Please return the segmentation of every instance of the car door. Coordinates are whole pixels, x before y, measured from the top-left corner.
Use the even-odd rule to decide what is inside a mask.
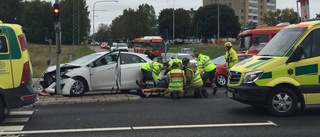
[[[302,88],[303,88],[303,94],[305,95],[306,99],[306,104],[320,104],[320,82],[319,84],[320,78],[319,66],[320,64],[319,62],[320,58],[320,28],[314,30],[308,34],[308,36],[304,39],[300,45],[303,46],[304,52],[303,56],[301,60],[294,63],[295,67],[295,70],[292,70],[292,74],[295,74],[295,79],[300,83]],[[289,69],[288,72],[289,74]]]
[[[94,90],[106,90],[111,89],[116,87],[116,78],[115,74],[116,70],[118,55],[119,52],[117,51],[113,52],[111,52],[106,54],[93,62],[93,65],[90,70],[91,83],[93,91]]]
[[[143,79],[142,78],[141,67],[146,61],[137,55],[131,54],[129,54],[125,52],[121,52],[120,56],[121,62],[120,61],[121,67],[121,88],[119,89],[137,89],[138,87],[135,82],[137,80]]]

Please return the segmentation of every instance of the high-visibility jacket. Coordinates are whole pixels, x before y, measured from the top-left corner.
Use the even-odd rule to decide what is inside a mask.
[[[141,68],[144,70],[148,71],[152,73],[153,80],[158,80],[159,78],[159,74],[161,73],[163,64],[153,61],[154,62],[145,63],[144,66],[143,64]]]
[[[215,69],[216,67],[216,66],[212,61],[209,56],[204,55],[200,54],[199,54],[197,63],[198,65],[198,71],[202,71],[203,68],[205,71],[205,72],[209,72]]]
[[[168,91],[173,92],[173,91],[182,92],[183,90],[183,86],[185,82],[185,78],[184,71],[178,68],[174,68],[167,74],[168,84]]]
[[[226,51],[226,69],[229,70],[230,68],[238,63],[238,59],[237,52],[232,48],[231,47],[229,51]]]
[[[179,64],[179,68],[181,68],[182,64],[182,60],[177,58],[173,58],[175,59],[170,60],[168,64],[169,64],[169,68],[171,69],[172,68],[172,64],[175,62]]]
[[[203,85],[203,81],[202,81],[200,73],[201,73],[201,71],[197,71],[196,69],[189,67],[188,68],[189,64],[187,67],[186,74],[187,82],[189,85],[189,86],[193,87],[193,85],[199,85],[201,82],[201,85]]]

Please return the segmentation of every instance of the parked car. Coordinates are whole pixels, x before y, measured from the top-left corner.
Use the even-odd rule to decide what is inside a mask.
[[[184,59],[182,58],[187,58],[191,61],[188,61],[197,65],[197,62],[194,57],[189,54],[185,53],[178,53],[176,54],[172,54],[171,59],[173,58]]]
[[[90,54],[86,56],[80,58],[69,63],[61,64],[61,90],[63,95],[76,96],[82,96],[85,92],[94,91],[103,91],[115,89],[119,86],[119,90],[123,92],[127,92],[134,89],[140,88],[136,85],[135,80],[142,79],[141,66],[147,62],[152,62],[146,55],[138,53],[113,51],[114,52],[99,52]],[[56,66],[50,66],[44,74],[43,79],[40,83],[46,92],[55,94],[56,80]]]
[[[223,56],[220,56],[212,60],[216,66],[215,78],[215,82],[217,86],[226,86],[227,82],[227,79],[228,73],[226,69],[226,64],[225,55],[221,55]],[[238,62],[240,62],[244,60],[252,57],[254,55],[250,54],[247,54],[239,53],[237,54],[238,56]],[[210,84],[209,78],[206,82],[207,85],[211,85]]]
[[[102,42],[100,46],[101,48],[105,49],[109,49],[109,46],[107,42]]]
[[[258,43],[260,44],[255,45],[257,44],[252,45],[248,51],[247,50],[247,54],[251,54],[256,55],[264,48],[267,43]]]
[[[161,53],[161,55],[159,57],[160,61],[159,59],[159,62],[166,62],[167,60],[167,62],[171,60],[171,56],[175,53],[167,53],[166,58],[165,57],[165,53]]]
[[[192,55],[190,56],[194,56],[194,52],[192,51],[195,51],[191,48],[181,48],[179,51],[179,53],[186,53]]]
[[[113,43],[113,44],[110,49],[110,51],[112,51],[119,50],[128,52],[128,45],[125,43]]]

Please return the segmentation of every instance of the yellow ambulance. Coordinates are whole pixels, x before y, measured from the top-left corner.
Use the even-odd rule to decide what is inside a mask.
[[[287,26],[274,36],[268,44],[260,51],[258,55],[240,62],[229,70],[229,74],[227,92],[228,97],[237,101],[257,107],[266,107],[270,113],[276,116],[289,116],[294,114],[299,109],[303,109],[308,105],[320,105],[320,25],[320,21],[315,20]]]
[[[16,108],[31,104],[33,104],[36,100],[36,93],[31,86],[32,82],[32,66],[30,61],[29,54],[27,48],[27,44],[25,36],[23,30],[21,26],[16,24],[8,24],[0,22],[0,121],[4,121],[6,114],[9,114],[10,110]]]

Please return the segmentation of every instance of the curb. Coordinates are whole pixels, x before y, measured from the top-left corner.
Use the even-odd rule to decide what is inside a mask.
[[[137,100],[141,99],[141,97],[137,95],[127,94],[112,94],[108,95],[94,95],[78,97],[65,97],[61,95],[49,96],[39,96],[37,100],[34,104],[35,105],[51,105],[70,104],[91,103],[98,102],[107,102],[124,101],[128,101]]]

